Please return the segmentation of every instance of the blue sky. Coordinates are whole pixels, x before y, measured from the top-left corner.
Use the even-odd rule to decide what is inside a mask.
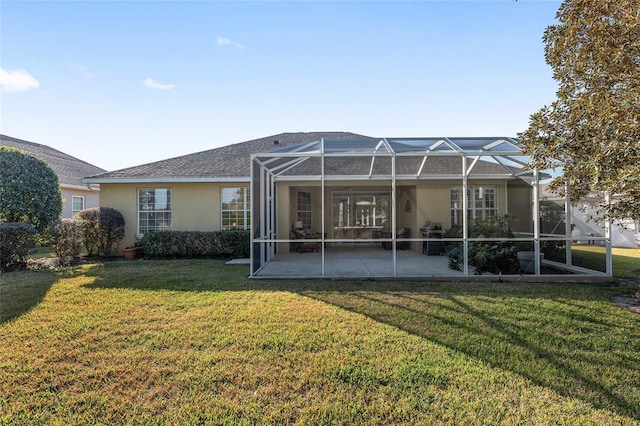
[[[560,1],[349,1],[301,2],[147,1],[42,1],[1,1],[1,132],[10,136],[45,144],[104,168],[113,170],[284,132],[307,131],[349,131],[370,136],[514,136],[527,127],[529,115],[554,99],[556,85],[544,60],[543,32],[554,20]]]

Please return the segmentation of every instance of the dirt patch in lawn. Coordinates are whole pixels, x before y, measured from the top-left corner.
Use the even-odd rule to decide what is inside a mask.
[[[625,307],[631,311],[635,313],[640,314],[640,280],[635,278],[620,278],[617,280],[620,284],[631,287],[635,287],[635,291],[627,294],[623,294],[611,297],[611,301],[617,305]],[[636,273],[640,276],[640,271],[633,271]]]

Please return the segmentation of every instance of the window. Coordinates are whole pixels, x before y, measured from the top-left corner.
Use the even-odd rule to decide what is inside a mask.
[[[141,235],[148,231],[171,230],[172,213],[171,188],[140,188],[138,191],[138,234]]]
[[[246,187],[238,187],[234,188],[222,188],[221,199],[221,230],[244,229],[249,229],[250,225],[250,210],[251,206],[250,199],[250,188]]]
[[[74,216],[85,208],[85,197],[83,196],[72,196],[72,217]]]
[[[312,203],[311,192],[297,192],[297,206],[298,204],[297,213],[297,221],[301,221],[306,228],[311,229],[312,227]]]
[[[467,219],[476,220],[482,220],[498,214],[497,186],[468,186],[467,191]],[[462,187],[453,187],[450,192],[451,226],[462,226],[462,214],[463,210]]]

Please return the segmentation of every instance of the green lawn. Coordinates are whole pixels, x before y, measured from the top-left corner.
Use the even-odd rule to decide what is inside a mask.
[[[208,260],[115,262],[55,271],[27,271],[0,275],[1,316],[0,331],[0,424],[434,424],[640,424],[640,316],[609,302],[610,296],[631,290],[619,285],[490,283],[432,283],[321,281],[258,281],[245,279],[249,268]]]
[[[612,248],[612,259],[614,276],[621,278],[640,278],[640,249],[624,248]],[[597,270],[605,271],[606,255],[606,251],[605,247],[597,246],[576,246],[572,247],[573,253],[573,260],[575,265],[581,266]]]

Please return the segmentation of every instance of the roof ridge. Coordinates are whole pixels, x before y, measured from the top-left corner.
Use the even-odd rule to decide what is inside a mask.
[[[8,135],[0,134],[0,142],[4,140],[10,141],[15,143],[26,144],[52,151],[56,154],[60,154],[57,157],[76,161],[92,167],[107,171],[107,170],[81,159],[59,150],[48,145],[38,143],[24,140],[9,136]],[[30,153],[31,155],[35,155],[34,153]]]
[[[190,157],[194,157],[205,154],[211,154],[217,151],[223,152],[230,149],[239,149],[243,145],[248,146],[253,143],[258,143],[278,140],[279,142],[287,136],[303,136],[307,135],[315,137],[325,134],[334,136],[339,135],[353,137],[369,137],[351,132],[337,131],[325,131],[323,132],[283,132],[272,135],[224,145],[204,150],[194,152],[164,159],[136,165],[102,173],[90,176],[88,178],[99,178],[104,175],[115,173],[120,173],[142,168],[148,168],[152,166],[158,166]],[[300,143],[299,139],[290,143]]]

